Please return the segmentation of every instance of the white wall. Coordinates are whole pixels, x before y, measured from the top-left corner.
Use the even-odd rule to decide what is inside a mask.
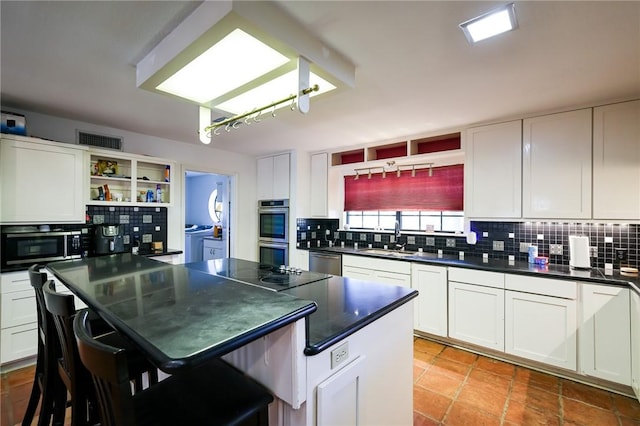
[[[75,143],[77,130],[119,137],[123,138],[124,151],[129,153],[154,156],[169,159],[188,166],[189,170],[200,170],[234,177],[235,187],[231,188],[232,194],[232,221],[235,232],[231,237],[233,250],[232,256],[249,260],[257,260],[257,246],[256,167],[255,157],[220,150],[210,146],[198,145],[160,138],[58,117],[2,106],[2,109],[24,114],[26,118],[28,135],[68,143]],[[184,240],[183,229],[185,222],[184,193],[184,175],[176,173],[176,181],[173,187],[175,203],[168,211],[168,248],[184,250]]]

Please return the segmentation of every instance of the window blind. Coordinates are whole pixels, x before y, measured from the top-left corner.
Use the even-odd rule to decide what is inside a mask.
[[[403,170],[399,178],[395,171],[386,173],[386,177],[382,178],[382,173],[372,173],[370,180],[366,174],[361,174],[358,180],[353,175],[344,177],[345,211],[390,210],[438,210],[463,211],[463,191],[464,165],[437,167],[432,168],[432,176],[429,176],[429,169],[416,169],[414,177],[411,170]]]

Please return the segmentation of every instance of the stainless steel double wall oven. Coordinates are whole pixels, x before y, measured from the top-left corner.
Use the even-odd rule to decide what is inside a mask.
[[[260,200],[258,203],[259,230],[258,241],[259,259],[260,263],[278,266],[279,265],[288,265],[289,259],[289,200],[284,199],[280,200]]]

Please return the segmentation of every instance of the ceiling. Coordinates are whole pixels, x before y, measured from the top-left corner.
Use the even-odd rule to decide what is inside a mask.
[[[216,136],[210,146],[255,156],[294,148],[306,151],[335,150],[366,144],[397,141],[413,136],[427,136],[473,124],[574,107],[640,97],[640,1],[620,2],[528,1],[515,3],[519,29],[471,47],[457,25],[503,2],[419,1],[277,1],[284,11],[305,25],[309,32],[350,60],[356,65],[356,87],[312,101],[307,115],[284,108],[275,117]],[[53,115],[198,145],[198,106],[136,88],[135,64],[196,7],[200,2],[134,1],[11,2],[1,1],[1,58],[0,91],[2,106]]]

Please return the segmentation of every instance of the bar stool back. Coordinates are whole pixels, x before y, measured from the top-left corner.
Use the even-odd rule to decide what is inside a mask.
[[[125,350],[105,344],[93,338],[87,323],[87,313],[82,313],[77,315],[74,321],[74,330],[81,360],[91,374],[99,401],[101,416],[101,424],[105,426],[178,425],[268,425],[268,405],[274,400],[268,389],[220,359],[172,376],[133,395],[126,383],[127,367]]]
[[[76,313],[73,295],[65,294],[60,294],[55,291],[55,281],[49,280],[43,286],[44,297],[47,310],[52,316],[61,350],[61,357],[57,359],[57,372],[65,388],[56,391],[54,417],[64,417],[64,408],[67,398],[67,390],[71,398],[71,426],[95,424],[97,417],[94,391],[91,383],[91,379],[89,374],[82,364],[80,360],[73,332],[73,318]]]
[[[47,311],[44,298],[43,287],[47,279],[47,272],[41,272],[43,265],[33,264],[28,270],[31,285],[34,289],[36,298],[38,333],[37,354],[34,381],[26,411],[22,422],[23,426],[31,425],[34,418],[40,397],[42,396],[38,421],[38,426],[49,425],[54,411],[54,394],[58,377],[56,361],[60,353],[58,341],[51,314]]]

